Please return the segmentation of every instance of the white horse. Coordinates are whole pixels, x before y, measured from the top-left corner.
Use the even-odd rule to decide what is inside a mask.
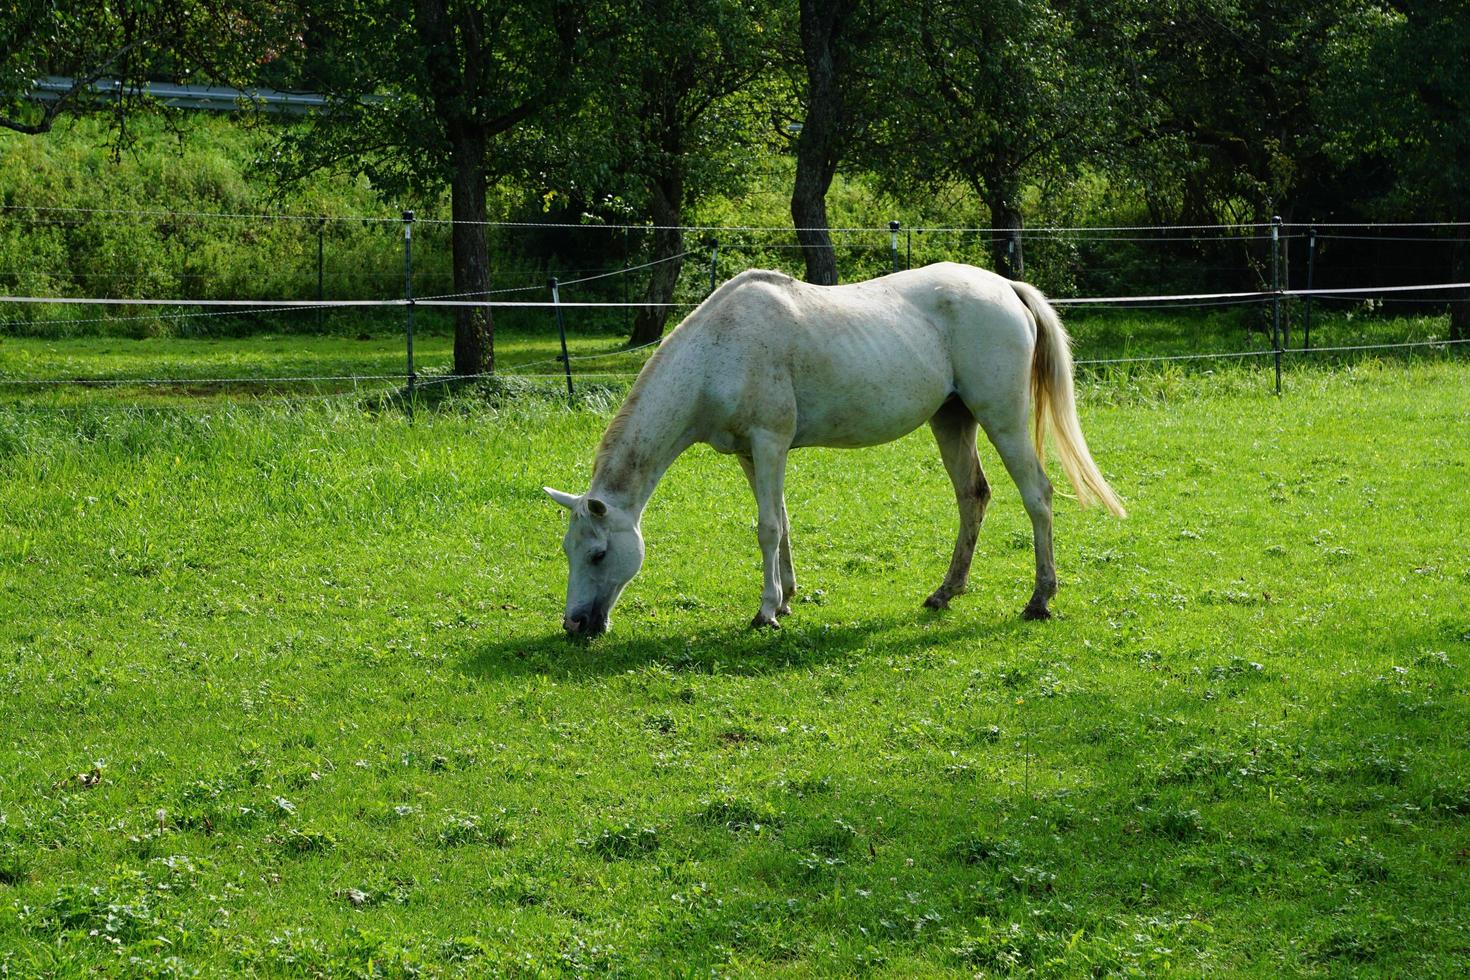
[[[1119,517],[1124,509],[1091,458],[1075,412],[1070,340],[1053,309],[1037,289],[964,264],[942,263],[851,285],[819,287],[771,271],[747,271],[726,282],[675,329],[645,365],[598,448],[590,489],[580,497],[546,487],[547,494],[572,512],[563,547],[571,566],[563,628],[574,637],[604,632],[610,611],[644,560],[640,518],[660,478],[678,455],[698,441],[739,459],[756,497],[764,589],[752,627],[777,627],[796,589],[783,487],[787,454],[799,446],[862,447],[893,441],[928,421],[954,487],[959,507],[959,531],[947,575],[924,605],[941,609],[964,590],[990,490],[976,451],[977,426],[983,428],[1019,489],[1033,528],[1037,579],[1023,617],[1045,619],[1056,588],[1052,538],[1051,487],[1042,464],[1042,436],[1049,429],[1065,471],[1083,505],[1096,501]]]

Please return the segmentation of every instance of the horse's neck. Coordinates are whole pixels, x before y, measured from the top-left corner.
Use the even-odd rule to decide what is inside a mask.
[[[669,364],[652,365],[652,374],[640,380],[609,428],[598,454],[589,495],[598,497],[635,515],[641,514],[663,474],[678,456],[696,440],[692,425],[695,406],[689,402],[687,388],[681,396],[674,385],[666,384]]]

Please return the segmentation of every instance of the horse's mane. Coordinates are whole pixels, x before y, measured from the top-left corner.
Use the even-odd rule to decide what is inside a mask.
[[[688,332],[690,327],[707,318],[716,305],[742,284],[755,280],[780,285],[790,285],[794,281],[784,273],[767,270],[751,269],[742,272],[724,283],[666,336],[645,363],[627,397],[607,427],[600,442],[594,459],[593,476],[595,481],[618,437],[622,433],[648,382],[656,374],[669,349]]]
[[[601,469],[614,443],[625,427],[642,393],[647,381],[656,371],[673,336],[672,331],[647,360],[639,373],[629,394],[607,427],[599,444],[594,460],[593,473],[594,479]]]

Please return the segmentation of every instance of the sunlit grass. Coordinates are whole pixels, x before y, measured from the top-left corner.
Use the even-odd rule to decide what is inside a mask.
[[[732,461],[697,448],[673,467],[644,519],[650,554],[603,640],[579,646],[560,638],[562,512],[540,493],[543,483],[581,490],[612,400],[571,410],[551,395],[478,406],[468,398],[407,418],[330,404],[222,403],[205,410],[6,406],[0,422],[0,971],[31,974],[541,975],[573,972],[791,974],[1154,973],[1460,975],[1468,969],[1465,814],[1470,813],[1470,508],[1464,363],[1364,361],[1335,371],[1291,369],[1279,400],[1253,371],[1103,376],[1084,385],[1083,422],[1100,463],[1129,504],[1126,522],[1058,503],[1059,618],[1039,625],[1017,617],[1030,589],[1029,533],[1014,490],[983,445],[995,488],[970,593],[941,615],[918,608],[944,572],[955,521],[952,493],[925,432],[871,451],[795,453],[788,482],[801,600],[779,634],[746,632],[759,592],[753,503]]]

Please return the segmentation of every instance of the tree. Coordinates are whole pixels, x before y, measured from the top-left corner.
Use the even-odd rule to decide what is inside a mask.
[[[635,346],[655,342],[662,334],[677,281],[681,270],[688,210],[701,197],[714,190],[734,190],[742,173],[739,156],[754,136],[753,103],[747,91],[772,64],[756,5],[728,0],[645,0],[631,7],[622,35],[624,55],[614,67],[613,99],[623,111],[615,113],[625,165],[638,183],[652,227],[652,269],[644,299],[650,304],[637,312],[629,344]]]
[[[1075,12],[1046,0],[1005,0],[982,4],[948,0],[919,0],[900,12],[895,21],[903,47],[898,61],[905,69],[891,73],[892,101],[906,110],[894,118],[881,155],[890,185],[932,185],[958,181],[970,186],[990,210],[992,226],[1005,230],[991,244],[994,269],[1011,279],[1022,276],[1022,196],[1027,185],[1055,172],[1074,173],[1085,163],[1096,169],[1114,138],[1114,120],[1125,112],[1118,95],[1122,86],[1108,65],[1118,46],[1115,31],[1104,19],[1088,19],[1089,6],[1079,4]]]
[[[0,127],[28,135],[45,134],[63,115],[105,107],[111,116],[116,150],[128,145],[127,119],[132,112],[147,106],[145,83],[159,80],[206,82],[221,85],[239,85],[252,78],[262,63],[274,58],[288,12],[278,5],[188,0],[164,3],[135,1],[112,4],[59,0],[22,0],[8,5],[0,22]],[[71,78],[70,87],[40,100],[37,85],[48,74]],[[99,101],[99,83],[105,83],[107,102]]]
[[[1364,189],[1369,211],[1380,216],[1444,222],[1470,222],[1470,21],[1463,2],[1456,0],[1399,0],[1384,11],[1376,7],[1364,14],[1372,23],[1352,62],[1357,74],[1339,92],[1337,106],[1353,147],[1372,147],[1391,161],[1392,181]],[[1461,227],[1456,237],[1451,265],[1454,281],[1470,281],[1470,228]],[[1450,339],[1470,340],[1470,295],[1450,304]]]
[[[1131,49],[1148,127],[1149,154],[1133,160],[1137,177],[1146,182],[1157,220],[1206,223],[1218,221],[1267,222],[1275,214],[1291,219],[1295,208],[1308,197],[1342,200],[1339,179],[1346,161],[1338,151],[1344,134],[1328,109],[1334,80],[1343,78],[1344,60],[1354,58],[1363,33],[1375,31],[1368,0],[1173,0],[1143,7],[1139,36]]]
[[[530,118],[572,95],[573,72],[585,47],[588,4],[572,0],[336,0],[308,8],[309,33],[320,39],[313,72],[333,105],[304,132],[286,134],[279,163],[282,176],[292,179],[323,168],[365,172],[384,190],[450,188],[454,293],[467,297],[485,297],[491,290],[487,229],[487,186],[496,169],[497,144]],[[489,307],[457,307],[453,370],[456,375],[478,375],[494,370],[493,321]]]
[[[799,39],[801,126],[795,145],[796,171],[790,206],[797,239],[802,248],[808,282],[830,285],[839,281],[826,208],[826,197],[843,157],[887,111],[875,100],[874,76],[885,60],[877,44],[887,11],[878,0],[799,0]]]

